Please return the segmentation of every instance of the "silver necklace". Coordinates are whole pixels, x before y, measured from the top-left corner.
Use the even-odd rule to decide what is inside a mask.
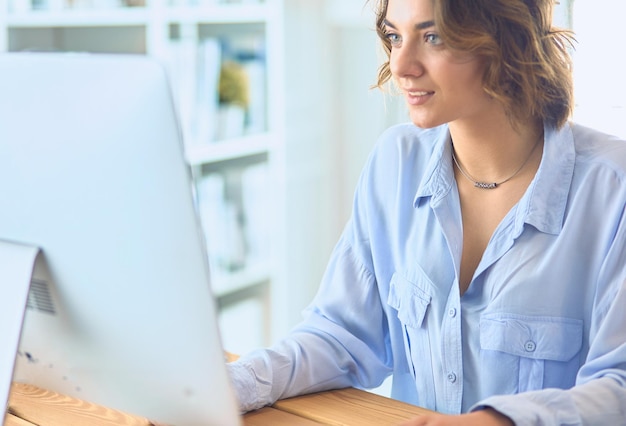
[[[539,144],[543,137],[541,137],[535,144],[526,159],[516,171],[512,175],[505,179],[499,182],[482,182],[475,179],[464,170],[459,163],[456,157],[455,152],[454,146],[452,143],[452,157],[454,162],[456,166],[463,176],[473,184],[475,188],[484,189],[494,189],[503,184],[507,182],[516,176],[524,167],[526,165],[535,149]]]

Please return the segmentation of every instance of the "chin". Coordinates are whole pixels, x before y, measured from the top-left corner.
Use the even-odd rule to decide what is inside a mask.
[[[411,121],[414,125],[423,129],[428,129],[436,127],[446,123],[445,122],[445,121],[426,119],[423,117],[415,117],[412,115],[410,115],[410,119]]]
[[[410,121],[416,126],[424,129],[428,129],[436,127],[441,125],[447,123],[442,114],[435,114],[432,108],[425,108],[424,106],[418,107],[413,107],[408,104],[408,110]]]

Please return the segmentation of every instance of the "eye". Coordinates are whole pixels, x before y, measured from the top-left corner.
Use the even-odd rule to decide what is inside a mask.
[[[397,34],[386,30],[385,37],[389,42],[392,47],[399,47],[401,44],[401,37]]]
[[[425,42],[433,46],[439,46],[443,44],[443,43],[439,35],[435,33],[426,33],[424,37]]]

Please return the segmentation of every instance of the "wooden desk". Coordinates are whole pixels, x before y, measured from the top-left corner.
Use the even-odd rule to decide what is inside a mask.
[[[342,426],[375,426],[396,425],[403,421],[419,415],[432,412],[425,409],[364,391],[352,388],[342,389],[301,396],[279,401],[271,408],[294,415],[309,422],[302,425],[315,424]],[[250,425],[275,424],[273,423],[248,423],[248,416],[244,420],[246,426]]]
[[[394,425],[409,418],[429,412],[424,409],[360,390],[350,388],[308,395],[282,400],[272,406],[246,414],[243,419],[244,426],[303,426],[316,425],[369,426]],[[157,425],[144,418],[131,415],[32,386],[15,383],[11,390],[8,413],[5,418],[5,426],[121,426],[146,426]]]

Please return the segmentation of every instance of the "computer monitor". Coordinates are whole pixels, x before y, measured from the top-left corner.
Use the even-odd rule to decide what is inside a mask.
[[[183,147],[166,74],[157,63],[145,56],[96,54],[43,53],[8,53],[0,55],[0,240],[39,247],[51,279],[34,277],[25,316],[13,380],[32,384],[159,422],[177,425],[230,425],[239,423],[237,405],[227,376],[216,317],[216,306],[210,287],[208,263],[192,194],[191,172],[184,162]],[[0,292],[10,287],[12,283],[2,282]]]

